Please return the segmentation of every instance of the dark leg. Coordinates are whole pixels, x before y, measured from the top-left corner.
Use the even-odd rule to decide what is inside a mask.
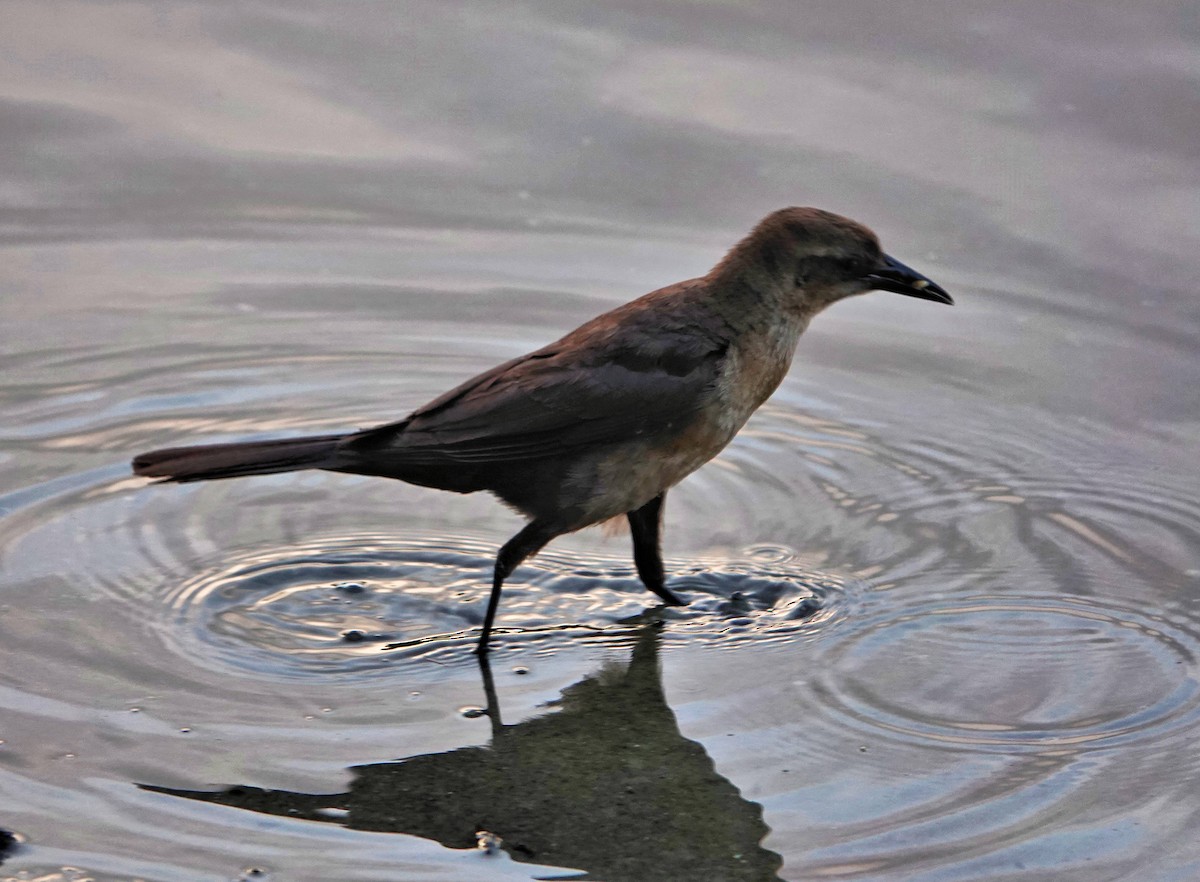
[[[498,553],[495,565],[493,585],[485,616],[482,633],[475,652],[481,655],[488,651],[488,643],[502,591],[503,582],[523,560],[539,551],[542,547],[558,534],[544,524],[535,521],[530,523],[504,545]]]
[[[665,578],[660,549],[660,530],[665,492],[640,508],[627,513],[633,540],[634,561],[639,576],[647,588],[670,605],[684,605],[682,601],[664,586]]]
[[[501,712],[487,653],[479,653],[477,658],[481,672],[486,703],[486,713],[490,719],[493,739],[498,737],[503,728]]]

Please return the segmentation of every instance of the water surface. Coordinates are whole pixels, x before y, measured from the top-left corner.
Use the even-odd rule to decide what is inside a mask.
[[[1200,368],[1194,256],[1200,249],[1200,28],[1190,6],[1166,0],[1098,13],[1091,4],[855,4],[398,4],[32,3],[6,3],[0,35],[0,827],[18,835],[0,878],[27,880],[518,880],[589,872],[603,879],[1187,880],[1200,876],[1196,739],[1200,731]],[[657,612],[635,578],[625,538],[589,532],[557,541],[509,582],[488,678],[469,654],[495,550],[520,524],[496,502],[317,472],[171,488],[129,478],[128,458],[154,446],[361,427],[396,418],[473,373],[553,339],[594,314],[660,285],[703,273],[764,213],[787,204],[816,204],[868,222],[890,250],[955,293],[953,310],[881,293],[836,306],[804,335],[791,376],[728,450],[670,494],[664,552],[686,609]],[[478,827],[503,837],[496,855],[473,848]]]

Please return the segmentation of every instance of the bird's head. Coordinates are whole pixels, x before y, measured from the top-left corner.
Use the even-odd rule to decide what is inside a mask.
[[[820,209],[793,207],[779,210],[765,217],[749,235],[738,244],[713,272],[735,275],[758,290],[770,290],[778,296],[786,307],[808,316],[843,298],[873,290],[884,290],[945,304],[953,304],[949,294],[933,281],[883,252],[876,236],[870,229],[854,221]]]

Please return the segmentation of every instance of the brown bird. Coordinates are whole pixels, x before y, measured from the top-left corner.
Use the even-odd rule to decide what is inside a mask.
[[[665,492],[720,452],[786,376],[799,337],[813,316],[836,301],[872,290],[885,290],[945,304],[954,302],[940,286],[884,253],[871,229],[820,209],[792,207],[769,214],[705,276],[670,285],[592,319],[558,341],[481,373],[396,422],[353,433],[156,450],[133,459],[134,473],[177,483],[312,469],[387,477],[460,494],[488,490],[531,520],[500,549],[477,653],[486,653],[503,583],[516,567],[556,537],[624,515],[631,528],[635,566],[644,585],[669,605],[682,603],[665,585],[659,535]]]

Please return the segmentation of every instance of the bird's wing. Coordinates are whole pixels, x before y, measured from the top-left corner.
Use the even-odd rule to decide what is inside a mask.
[[[722,339],[694,331],[690,333],[638,334],[635,343],[604,340],[581,346],[570,337],[485,372],[412,413],[406,420],[362,432],[346,440],[347,449],[368,457],[401,457],[408,464],[477,463],[540,459],[640,436],[652,437],[692,418],[707,398],[705,393],[714,386],[726,347]]]

